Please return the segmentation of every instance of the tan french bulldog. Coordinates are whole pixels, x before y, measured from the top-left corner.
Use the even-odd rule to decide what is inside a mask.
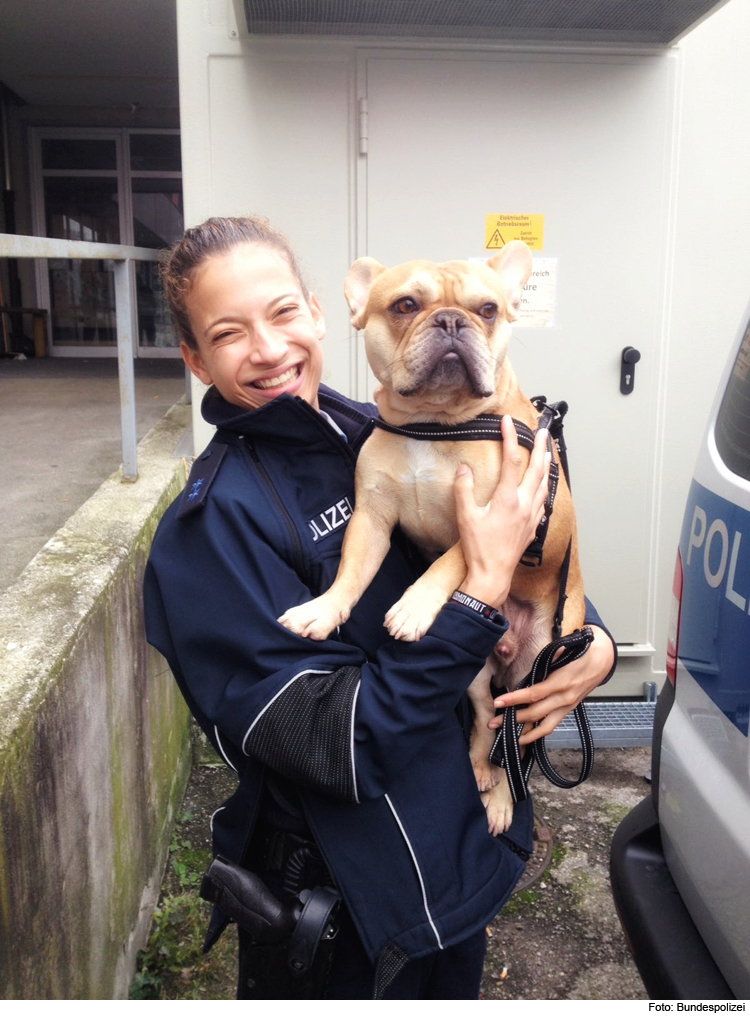
[[[540,415],[520,389],[506,352],[524,287],[533,268],[530,250],[523,242],[512,242],[485,264],[456,261],[439,265],[426,261],[414,261],[387,268],[368,257],[355,262],[346,278],[345,291],[355,329],[364,329],[368,360],[380,384],[375,396],[381,418],[392,425],[427,422],[457,425],[487,413],[508,414],[534,430]],[[347,528],[339,571],[333,586],[323,596],[285,612],[279,621],[297,634],[322,640],[344,621],[371,581],[388,551],[392,530],[397,523],[434,563],[386,614],[385,625],[396,638],[413,641],[422,636],[467,574],[455,515],[454,478],[461,462],[473,468],[476,503],[487,503],[499,480],[503,446],[496,441],[437,441],[402,437],[376,427],[361,450],[356,467],[356,508]],[[470,755],[493,835],[510,827],[513,806],[505,774],[487,760],[496,733],[486,727],[494,712],[489,685],[494,674],[497,683],[513,689],[527,673],[540,649],[551,640],[562,564],[571,538],[572,545],[563,628],[564,635],[584,624],[584,593],[578,557],[575,515],[567,483],[561,474],[540,567],[518,566],[503,612],[512,626],[468,691],[476,714]]]

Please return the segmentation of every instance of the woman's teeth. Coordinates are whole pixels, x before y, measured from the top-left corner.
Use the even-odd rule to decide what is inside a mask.
[[[277,387],[295,380],[298,376],[299,372],[299,366],[294,366],[285,373],[279,376],[273,378],[257,380],[251,384],[256,387],[262,389],[268,389]]]

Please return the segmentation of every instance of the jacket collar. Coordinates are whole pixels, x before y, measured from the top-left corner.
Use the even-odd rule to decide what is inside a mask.
[[[334,430],[317,411],[303,399],[285,393],[258,409],[247,410],[228,403],[213,385],[204,396],[201,409],[204,419],[222,432],[237,435],[250,435],[256,439],[271,438],[280,442],[309,441],[311,432],[317,430],[326,436]],[[321,406],[341,428],[351,443],[366,430],[369,435],[376,410],[373,405],[354,403],[328,387],[322,385],[319,390],[319,401]]]

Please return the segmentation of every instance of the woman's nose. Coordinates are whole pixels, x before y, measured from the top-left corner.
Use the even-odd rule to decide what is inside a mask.
[[[265,329],[257,329],[253,334],[251,345],[250,361],[257,364],[271,365],[281,363],[286,356],[289,350],[288,342],[282,336],[272,331]]]

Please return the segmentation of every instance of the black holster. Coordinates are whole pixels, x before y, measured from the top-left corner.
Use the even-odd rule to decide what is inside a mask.
[[[336,932],[335,916],[340,902],[339,892],[325,885],[305,889],[288,901],[280,900],[256,874],[219,856],[213,862],[204,876],[200,892],[201,897],[215,904],[238,926],[240,934],[240,976],[238,998],[255,999],[291,999],[322,998],[326,984]]]

